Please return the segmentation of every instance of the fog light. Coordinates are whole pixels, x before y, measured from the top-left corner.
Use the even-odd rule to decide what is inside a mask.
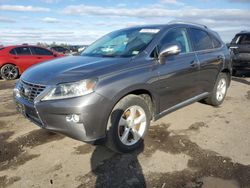
[[[80,120],[80,116],[76,114],[74,114],[66,116],[66,120],[67,122],[71,122],[78,123]]]
[[[21,97],[20,92],[17,88],[14,88],[14,96],[20,98]]]

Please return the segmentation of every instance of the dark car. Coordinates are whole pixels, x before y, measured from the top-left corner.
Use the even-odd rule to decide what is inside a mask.
[[[71,50],[65,47],[59,46],[52,46],[54,47],[50,47],[50,49],[58,53],[67,55],[71,53]]]
[[[250,32],[245,31],[239,32],[241,33],[236,34],[229,46],[232,52],[233,62],[233,74],[236,74],[238,70],[239,71],[243,71],[247,70],[250,71]]]
[[[214,106],[220,105],[224,100],[231,78],[231,60],[229,50],[216,33],[204,26],[184,23],[172,23],[164,25],[152,25],[128,28],[113,32],[101,38],[91,45],[79,56],[67,57],[40,64],[31,68],[24,73],[14,89],[14,97],[20,112],[26,117],[41,127],[86,142],[95,143],[100,140],[104,141],[107,146],[118,152],[129,152],[140,146],[152,120],[156,120],[165,115],[187,105],[197,101],[203,100]]]
[[[20,75],[28,68],[33,65],[45,61],[53,59],[64,56],[64,55],[60,54],[39,46],[27,45],[18,45],[14,46],[10,46],[0,47],[0,77],[1,77],[5,80],[11,80],[15,79]]]

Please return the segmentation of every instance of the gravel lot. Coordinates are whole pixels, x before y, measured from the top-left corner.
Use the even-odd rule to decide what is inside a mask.
[[[168,115],[155,122],[151,127],[145,141],[144,147],[134,153],[123,155],[116,154],[102,146],[93,146],[56,134],[41,129],[24,118],[15,111],[15,106],[12,100],[12,90],[14,83],[0,80],[0,187],[118,187],[155,187],[178,188],[182,187],[189,188],[232,188],[237,187],[250,188],[250,76],[246,78],[238,77],[233,79],[226,99],[221,107],[216,108],[200,103],[196,103]]]

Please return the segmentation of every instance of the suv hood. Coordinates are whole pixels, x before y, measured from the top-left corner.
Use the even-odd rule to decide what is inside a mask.
[[[76,56],[71,56],[69,57],[58,58],[54,60],[41,63],[33,66],[28,69],[22,74],[21,79],[27,82],[39,84],[44,85],[54,85],[60,83],[67,82],[71,82],[78,81],[83,79],[97,77],[101,75],[110,73],[111,71],[115,71],[119,67],[121,70],[121,65],[125,65],[129,62],[130,58],[106,58],[98,57]]]

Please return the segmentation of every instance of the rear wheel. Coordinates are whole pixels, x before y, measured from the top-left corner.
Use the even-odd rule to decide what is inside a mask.
[[[205,102],[214,106],[219,106],[224,100],[227,92],[228,84],[229,86],[228,76],[224,73],[220,73],[218,77],[213,90],[210,96],[204,101],[207,101]]]
[[[17,78],[19,74],[18,68],[14,65],[10,64],[5,64],[7,65],[2,66],[1,71],[0,69],[1,77],[5,80],[13,80]]]
[[[138,148],[142,145],[144,136],[147,132],[149,126],[150,118],[150,113],[148,105],[142,97],[135,95],[128,95],[119,101],[112,111],[108,123],[107,141],[106,146],[115,151],[124,153],[132,151]]]

